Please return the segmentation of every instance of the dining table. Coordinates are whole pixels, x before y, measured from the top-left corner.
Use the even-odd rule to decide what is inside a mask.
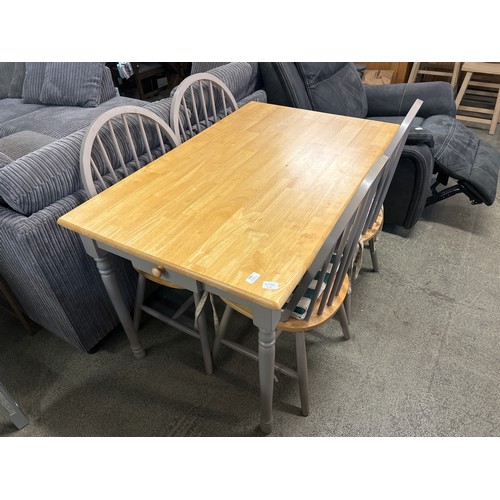
[[[276,329],[284,304],[324,246],[347,206],[370,169],[381,156],[398,130],[396,124],[332,114],[260,102],[250,102],[234,112],[64,215],[57,221],[61,226],[79,234],[88,255],[94,259],[135,356],[141,359],[144,351],[122,294],[110,254],[128,259],[137,270],[152,274],[196,293],[209,293],[241,304],[252,311],[254,324],[258,330],[258,353],[260,396],[260,428],[265,433],[272,432]],[[202,309],[200,319],[205,322],[205,313]]]

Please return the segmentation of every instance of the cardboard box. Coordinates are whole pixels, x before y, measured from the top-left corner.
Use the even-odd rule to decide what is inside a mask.
[[[394,75],[394,70],[366,70],[363,79],[363,83],[370,85],[380,85],[393,83],[392,82]]]

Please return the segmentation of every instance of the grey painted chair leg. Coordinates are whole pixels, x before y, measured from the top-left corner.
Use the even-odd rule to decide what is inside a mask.
[[[137,359],[145,358],[145,351],[138,338],[135,327],[124,300],[116,275],[112,262],[108,254],[95,258],[96,264],[107,292],[128,338],[132,352]]]
[[[0,407],[4,409],[13,424],[19,429],[24,428],[29,422],[25,414],[22,412],[17,403],[14,399],[1,383],[0,385]]]
[[[276,337],[275,330],[267,331],[259,327],[258,345],[259,365],[260,397],[261,397],[261,409],[260,428],[263,433],[268,434],[272,431],[272,424],[273,420],[272,409],[274,381],[275,347]]]
[[[369,247],[372,261],[373,267],[374,272],[379,272],[379,266],[378,257],[376,252],[374,239],[369,240]]]
[[[219,327],[218,331],[216,333],[212,349],[212,358],[214,363],[218,355],[219,354],[223,339],[225,335],[230,317],[232,316],[233,310],[229,305],[226,305]]]
[[[209,340],[208,337],[208,331],[205,310],[204,306],[199,313],[197,327],[200,339],[201,348],[205,366],[205,370],[207,374],[212,374],[213,371],[212,358]],[[200,293],[194,291],[193,295],[195,305],[198,309],[198,305],[201,299]]]
[[[142,275],[138,273],[138,280],[136,296],[134,311],[134,327],[137,332],[139,329],[142,313],[142,306],[144,302],[145,293],[146,287],[146,278]]]
[[[344,306],[346,313],[347,323],[350,324],[351,314],[351,297],[352,293],[350,292],[348,292],[345,298],[344,302]]]
[[[295,334],[296,347],[297,367],[299,391],[301,403],[302,414],[306,417],[309,413],[309,386],[307,362],[307,358],[305,340],[305,332],[300,332]]]
[[[350,334],[349,329],[346,312],[343,302],[336,314],[340,322],[343,333],[344,338],[347,340],[351,339],[350,338]]]

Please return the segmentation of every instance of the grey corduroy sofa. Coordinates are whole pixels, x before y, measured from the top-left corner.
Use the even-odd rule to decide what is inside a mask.
[[[79,177],[79,151],[86,129],[95,118],[110,108],[127,104],[143,106],[155,112],[168,123],[171,97],[152,103],[113,95],[114,89],[109,69],[102,63],[0,63],[0,271],[27,316],[81,351],[89,351],[117,325],[118,321],[92,259],[87,256],[77,235],[59,226],[57,219],[86,200]],[[233,93],[240,107],[251,100],[266,101],[266,94],[260,87],[257,63],[193,63],[191,73],[209,71],[223,80]],[[115,263],[128,303],[132,306],[136,283],[136,274],[128,263],[116,258]],[[68,69],[64,65],[74,64],[74,79],[60,73]],[[5,74],[11,73],[10,87]],[[37,102],[37,95],[43,97],[43,102]],[[36,74],[44,83],[36,82]],[[43,87],[46,77],[50,84]],[[42,72],[41,64],[47,64]]]

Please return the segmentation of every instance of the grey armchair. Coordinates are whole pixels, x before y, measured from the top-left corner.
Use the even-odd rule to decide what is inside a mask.
[[[385,221],[410,229],[418,221],[425,206],[447,198],[458,193],[465,193],[473,203],[492,204],[495,198],[498,173],[500,162],[500,153],[490,145],[478,140],[475,134],[455,119],[456,111],[452,86],[445,82],[435,82],[373,86],[364,86],[353,63],[343,62],[315,62],[297,63],[268,62],[259,64],[264,85],[270,103],[389,122],[400,124],[416,98],[425,101],[413,123],[385,201]],[[454,186],[438,191],[438,187],[446,185],[450,177],[458,181]]]

